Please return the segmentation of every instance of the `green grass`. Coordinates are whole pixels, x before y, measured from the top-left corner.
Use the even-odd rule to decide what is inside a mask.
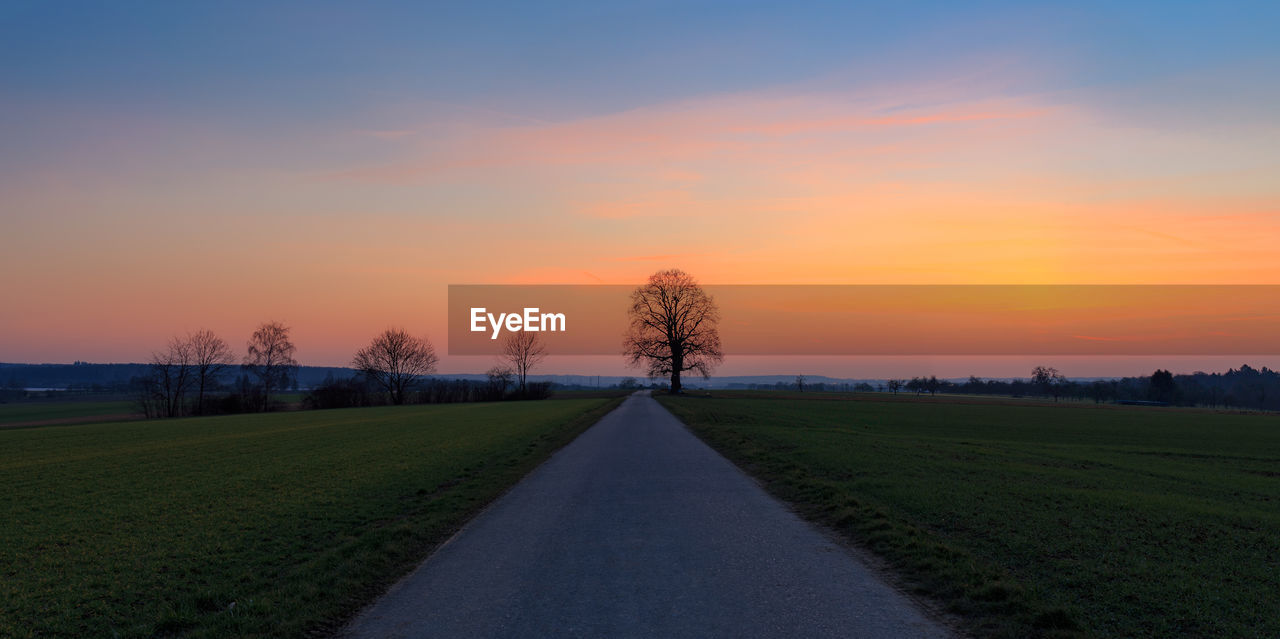
[[[577,400],[370,408],[0,430],[0,578],[0,637],[90,636],[293,637],[328,633],[408,570],[469,517],[622,400]]]
[[[90,419],[102,416],[135,415],[139,412],[132,401],[86,401],[33,400],[0,404],[0,428],[5,425],[58,420],[70,421],[84,419]]]
[[[1280,416],[1084,405],[1058,406],[920,398],[877,399],[875,395],[839,400],[718,393],[713,398],[660,396],[660,400],[707,442],[762,479],[775,494],[798,505],[800,512],[833,527],[886,559],[908,588],[941,602],[980,636],[1221,637],[1280,637]]]

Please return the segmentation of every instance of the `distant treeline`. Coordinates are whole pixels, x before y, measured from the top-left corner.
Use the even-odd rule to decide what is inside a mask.
[[[1151,402],[1180,406],[1223,407],[1270,410],[1280,410],[1280,373],[1264,367],[1259,370],[1243,364],[1239,369],[1231,369],[1224,373],[1210,373],[1174,374],[1166,370],[1157,370],[1151,376],[1132,377],[1110,380],[1075,381],[1058,378],[1046,383],[1033,380],[995,381],[972,378],[962,384],[953,384],[945,391],[978,394],[1038,395],[1098,402]]]
[[[67,390],[93,393],[128,394],[132,390],[131,381],[150,373],[151,364],[127,363],[110,364],[79,362],[72,364],[25,364],[0,362],[0,389],[9,390],[32,388]],[[290,390],[296,392],[317,388],[329,378],[341,379],[355,376],[358,372],[348,367],[305,366],[299,365]],[[550,382],[553,389],[585,390],[618,386],[607,380],[603,385],[594,383],[595,376],[565,375],[538,375],[530,377]],[[240,372],[232,368],[218,375],[217,380],[225,391],[235,386]],[[483,383],[485,375],[469,374],[451,374],[444,377]],[[634,378],[627,378],[637,388]]]
[[[1170,405],[1280,410],[1280,371],[1245,366],[1222,373],[1173,374],[1163,369],[1148,376],[1086,381],[1064,379],[1050,368],[1038,379],[1001,380],[972,377],[963,382],[927,377],[856,383],[805,382],[802,377],[791,383],[757,384],[732,384],[738,388],[825,392],[901,392],[921,394],[946,393],[1035,397],[1101,402],[1133,401],[1165,403]],[[152,367],[147,364],[77,364],[0,364],[0,395],[9,399],[22,399],[22,388],[51,388],[131,395]],[[300,366],[290,385],[293,391],[309,391],[303,398],[303,405],[312,408],[375,405],[386,400],[349,368]],[[421,381],[408,401],[415,403],[428,402],[485,401],[494,398],[493,380],[431,377]],[[234,371],[219,376],[207,409],[211,412],[239,412],[252,391],[246,377]],[[628,378],[608,386],[625,388],[662,387]],[[536,388],[589,388],[593,386],[543,383]]]
[[[404,404],[427,404],[496,401],[511,399],[544,399],[551,396],[553,384],[549,382],[527,382],[524,389],[517,387],[510,376],[492,375],[483,381],[460,379],[428,378],[416,381],[408,390]],[[361,375],[346,377],[329,377],[304,395],[302,402],[304,408],[321,409],[378,406],[390,403],[387,393]]]
[[[151,364],[77,364],[0,364],[0,401],[14,401],[51,394],[80,393],[121,395],[136,399],[140,412],[149,416],[168,416],[171,408],[164,405],[165,394],[155,394]],[[389,401],[386,393],[358,372],[348,368],[300,366],[285,389],[302,395],[295,408],[314,409],[387,405]],[[429,377],[412,382],[404,403],[445,403],[547,398],[557,389],[578,387],[547,382],[528,382],[521,391],[510,376],[498,375],[480,379]],[[234,370],[217,376],[209,387],[202,407],[189,392],[173,398],[172,415],[241,413],[260,410],[263,400],[259,386],[247,375]],[[57,390],[27,392],[28,388]]]
[[[110,364],[77,362],[73,364],[30,364],[0,363],[0,389],[46,388],[108,393],[130,393],[131,381],[149,374],[151,364],[133,363]],[[311,388],[320,384],[329,376],[349,376],[354,374],[353,369],[340,367],[298,366],[294,381],[296,385],[292,390]],[[235,384],[238,372],[230,369],[218,376],[218,382],[228,387]]]
[[[972,377],[963,382],[939,379],[933,376],[908,379],[891,379],[879,384],[863,383],[855,384],[805,383],[802,377],[793,382],[748,386],[757,389],[798,390],[809,392],[876,392],[928,394],[942,393],[1047,398],[1098,402],[1147,402],[1170,405],[1273,410],[1280,410],[1280,372],[1264,367],[1260,370],[1244,365],[1223,373],[1173,374],[1166,370],[1158,370],[1149,376],[1087,381],[1067,380],[1052,369],[1038,369],[1040,375],[1018,380],[995,380]]]
[[[282,402],[280,398],[270,399],[263,396],[261,387],[247,375],[238,375],[231,384],[219,383],[210,388],[202,405],[190,392],[178,397],[174,407],[164,405],[165,394],[155,394],[154,385],[145,378],[134,378],[130,387],[140,411],[148,417],[170,417],[188,415],[228,414],[282,409],[302,409],[306,410],[340,408],[381,406],[393,404],[386,390],[360,373],[345,370],[338,376],[331,374],[291,402]],[[529,382],[521,390],[511,377],[498,375],[483,381],[429,377],[412,381],[407,387],[403,404],[432,404],[550,398],[554,384],[547,382]]]

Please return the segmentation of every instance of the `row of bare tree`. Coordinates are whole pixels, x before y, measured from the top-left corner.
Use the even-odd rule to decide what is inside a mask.
[[[208,394],[219,385],[218,379],[234,365],[235,357],[227,343],[210,330],[202,329],[184,336],[171,338],[165,350],[153,354],[148,375],[141,380],[139,400],[145,414],[150,417],[173,417],[189,414],[206,414]],[[426,377],[435,373],[438,357],[429,340],[414,336],[402,328],[389,328],[373,338],[370,344],[356,352],[351,365],[369,382],[386,393],[392,404],[404,404],[410,391]],[[250,381],[249,387],[240,389],[242,403],[249,411],[270,409],[273,395],[290,386],[297,369],[296,348],[289,337],[289,327],[273,321],[262,324],[248,340],[240,368]],[[536,334],[518,331],[506,339],[499,364],[489,371],[490,383],[502,382],[501,396],[514,381],[523,396],[530,371],[546,357],[546,349]]]
[[[650,377],[670,376],[672,393],[681,391],[681,372],[694,371],[705,377],[723,360],[717,326],[720,318],[717,306],[690,275],[675,269],[657,272],[633,292],[629,314],[631,323],[624,341],[624,351],[632,365],[645,367]],[[209,390],[218,385],[218,378],[236,361],[227,343],[207,328],[183,337],[172,338],[164,351],[153,354],[149,372],[140,385],[140,402],[146,415],[172,417],[190,413],[205,414]],[[403,404],[414,385],[435,372],[438,358],[430,341],[412,335],[402,328],[388,328],[355,353],[352,364],[368,381],[385,391],[393,404]],[[239,365],[247,380],[240,392],[244,406],[252,410],[268,410],[274,394],[289,386],[297,371],[296,348],[289,337],[289,328],[278,321],[261,324],[246,343],[246,354]],[[488,371],[489,382],[505,389],[514,382],[521,397],[528,388],[528,374],[548,355],[545,346],[534,332],[513,332],[505,341],[499,364]]]
[[[632,365],[646,368],[649,377],[670,376],[671,393],[681,391],[681,373],[695,371],[705,378],[723,359],[718,331],[719,311],[714,301],[689,274],[672,269],[656,273],[633,292],[629,310],[630,326],[624,341],[624,352]],[[412,336],[403,329],[388,329],[374,339],[369,346],[358,351],[353,366],[387,392],[394,404],[403,404],[414,381],[434,373],[437,357],[429,341]],[[505,389],[514,382],[518,393],[524,395],[528,387],[527,376],[548,354],[537,333],[515,331],[505,340],[498,364],[487,372],[490,384]]]
[[[225,341],[208,329],[201,329],[185,336],[171,338],[165,350],[152,354],[149,372],[141,381],[139,388],[139,403],[148,417],[174,417],[189,413],[202,414],[206,413],[208,392],[218,385],[218,378],[234,365],[235,355]],[[288,335],[289,328],[278,322],[263,323],[250,337],[241,366],[243,371],[257,380],[253,396],[254,409],[265,410],[269,407],[272,394],[289,386],[298,365],[293,356],[296,350]],[[188,402],[189,394],[195,394],[195,401]]]
[[[415,337],[402,328],[389,328],[374,338],[370,344],[356,353],[351,364],[369,380],[387,392],[392,403],[398,405],[405,403],[409,392],[421,379],[434,373],[438,360],[433,346],[427,339]],[[503,391],[514,382],[522,395],[526,389],[528,374],[548,355],[545,346],[536,334],[528,332],[517,332],[511,334],[504,342],[499,364],[487,372],[490,383],[501,383]]]

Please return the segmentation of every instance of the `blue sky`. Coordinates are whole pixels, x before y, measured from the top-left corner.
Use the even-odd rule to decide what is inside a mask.
[[[81,100],[215,115],[227,109],[251,111],[256,117],[298,115],[323,118],[399,100],[438,99],[524,112],[534,117],[569,117],[634,107],[691,95],[800,83],[829,76],[887,76],[968,57],[1033,56],[1056,68],[1057,77],[1026,80],[1043,91],[1142,82],[1199,70],[1276,63],[1278,40],[1268,35],[1280,16],[1276,3],[810,3],[569,3],[129,3],[8,2],[2,12],[3,81],[10,100]]]

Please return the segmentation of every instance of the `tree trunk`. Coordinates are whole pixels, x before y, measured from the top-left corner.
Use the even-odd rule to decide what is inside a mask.
[[[201,373],[199,381],[197,412],[198,415],[203,415],[203,402],[205,382],[205,375]]]
[[[682,388],[680,375],[683,369],[683,350],[677,347],[673,340],[671,343],[672,361],[671,359],[672,369],[670,391],[671,394],[675,394],[680,393]]]

